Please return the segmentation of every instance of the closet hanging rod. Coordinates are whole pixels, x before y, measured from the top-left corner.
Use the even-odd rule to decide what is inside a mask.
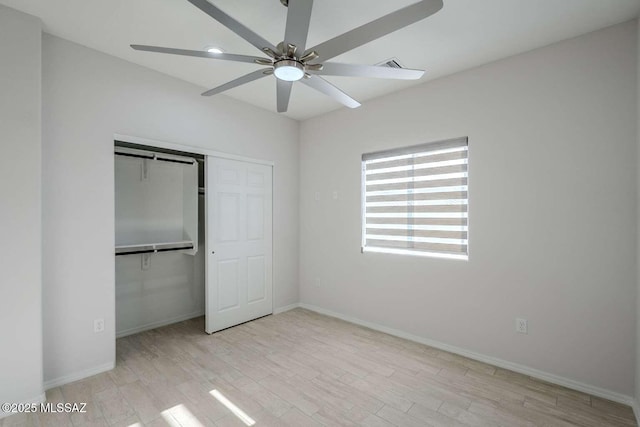
[[[139,250],[135,250],[123,252],[116,252],[115,256],[126,255],[133,255],[138,254],[155,253],[185,250],[191,250],[195,247],[192,245],[187,245],[189,246],[170,248],[149,249]]]
[[[118,152],[114,152],[114,154],[119,156],[139,158],[150,160],[155,160],[169,162],[173,163],[188,164],[192,165],[196,163],[193,161],[175,159],[160,157],[155,155],[150,155],[148,156],[139,154],[129,153]]]

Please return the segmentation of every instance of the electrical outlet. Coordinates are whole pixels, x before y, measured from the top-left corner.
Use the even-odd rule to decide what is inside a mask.
[[[94,322],[94,333],[99,333],[104,331],[104,319],[100,318],[101,319],[95,319]]]
[[[338,191],[333,191],[332,196],[333,200],[337,200],[338,198]]]
[[[315,202],[316,201],[320,201],[321,197],[321,193],[317,191],[316,191],[314,195]]]
[[[528,323],[527,319],[520,318],[516,318],[516,332],[523,334],[528,334]]]

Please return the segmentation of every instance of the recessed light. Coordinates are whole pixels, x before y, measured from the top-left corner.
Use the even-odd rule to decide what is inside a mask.
[[[207,52],[215,54],[219,54],[224,53],[223,49],[216,47],[210,46],[205,48]]]

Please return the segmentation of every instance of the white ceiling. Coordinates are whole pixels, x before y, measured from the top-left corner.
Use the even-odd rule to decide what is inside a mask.
[[[357,100],[363,101],[439,77],[635,18],[640,11],[640,0],[444,0],[444,8],[436,14],[418,23],[335,58],[337,62],[374,64],[396,56],[405,67],[426,69],[428,73],[419,81],[394,81],[358,78],[327,78]],[[42,18],[46,32],[159,71],[209,89],[255,70],[256,65],[133,51],[128,44],[143,44],[199,50],[209,45],[221,46],[227,53],[260,54],[255,48],[184,0],[0,0],[2,4]],[[308,46],[312,46],[415,1],[411,0],[316,0],[314,4]],[[275,44],[283,39],[286,11],[279,0],[209,0]],[[342,107],[330,99],[300,84],[295,84],[287,116],[302,120]],[[229,96],[275,112],[275,77],[268,77],[226,92]]]

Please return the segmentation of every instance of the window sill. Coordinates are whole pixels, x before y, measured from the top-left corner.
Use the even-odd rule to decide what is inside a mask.
[[[405,255],[417,257],[435,258],[444,259],[450,259],[455,260],[468,261],[468,255],[444,254],[440,253],[428,252],[414,251],[408,250],[387,248],[369,247],[362,247],[362,253],[382,253],[398,255]]]

